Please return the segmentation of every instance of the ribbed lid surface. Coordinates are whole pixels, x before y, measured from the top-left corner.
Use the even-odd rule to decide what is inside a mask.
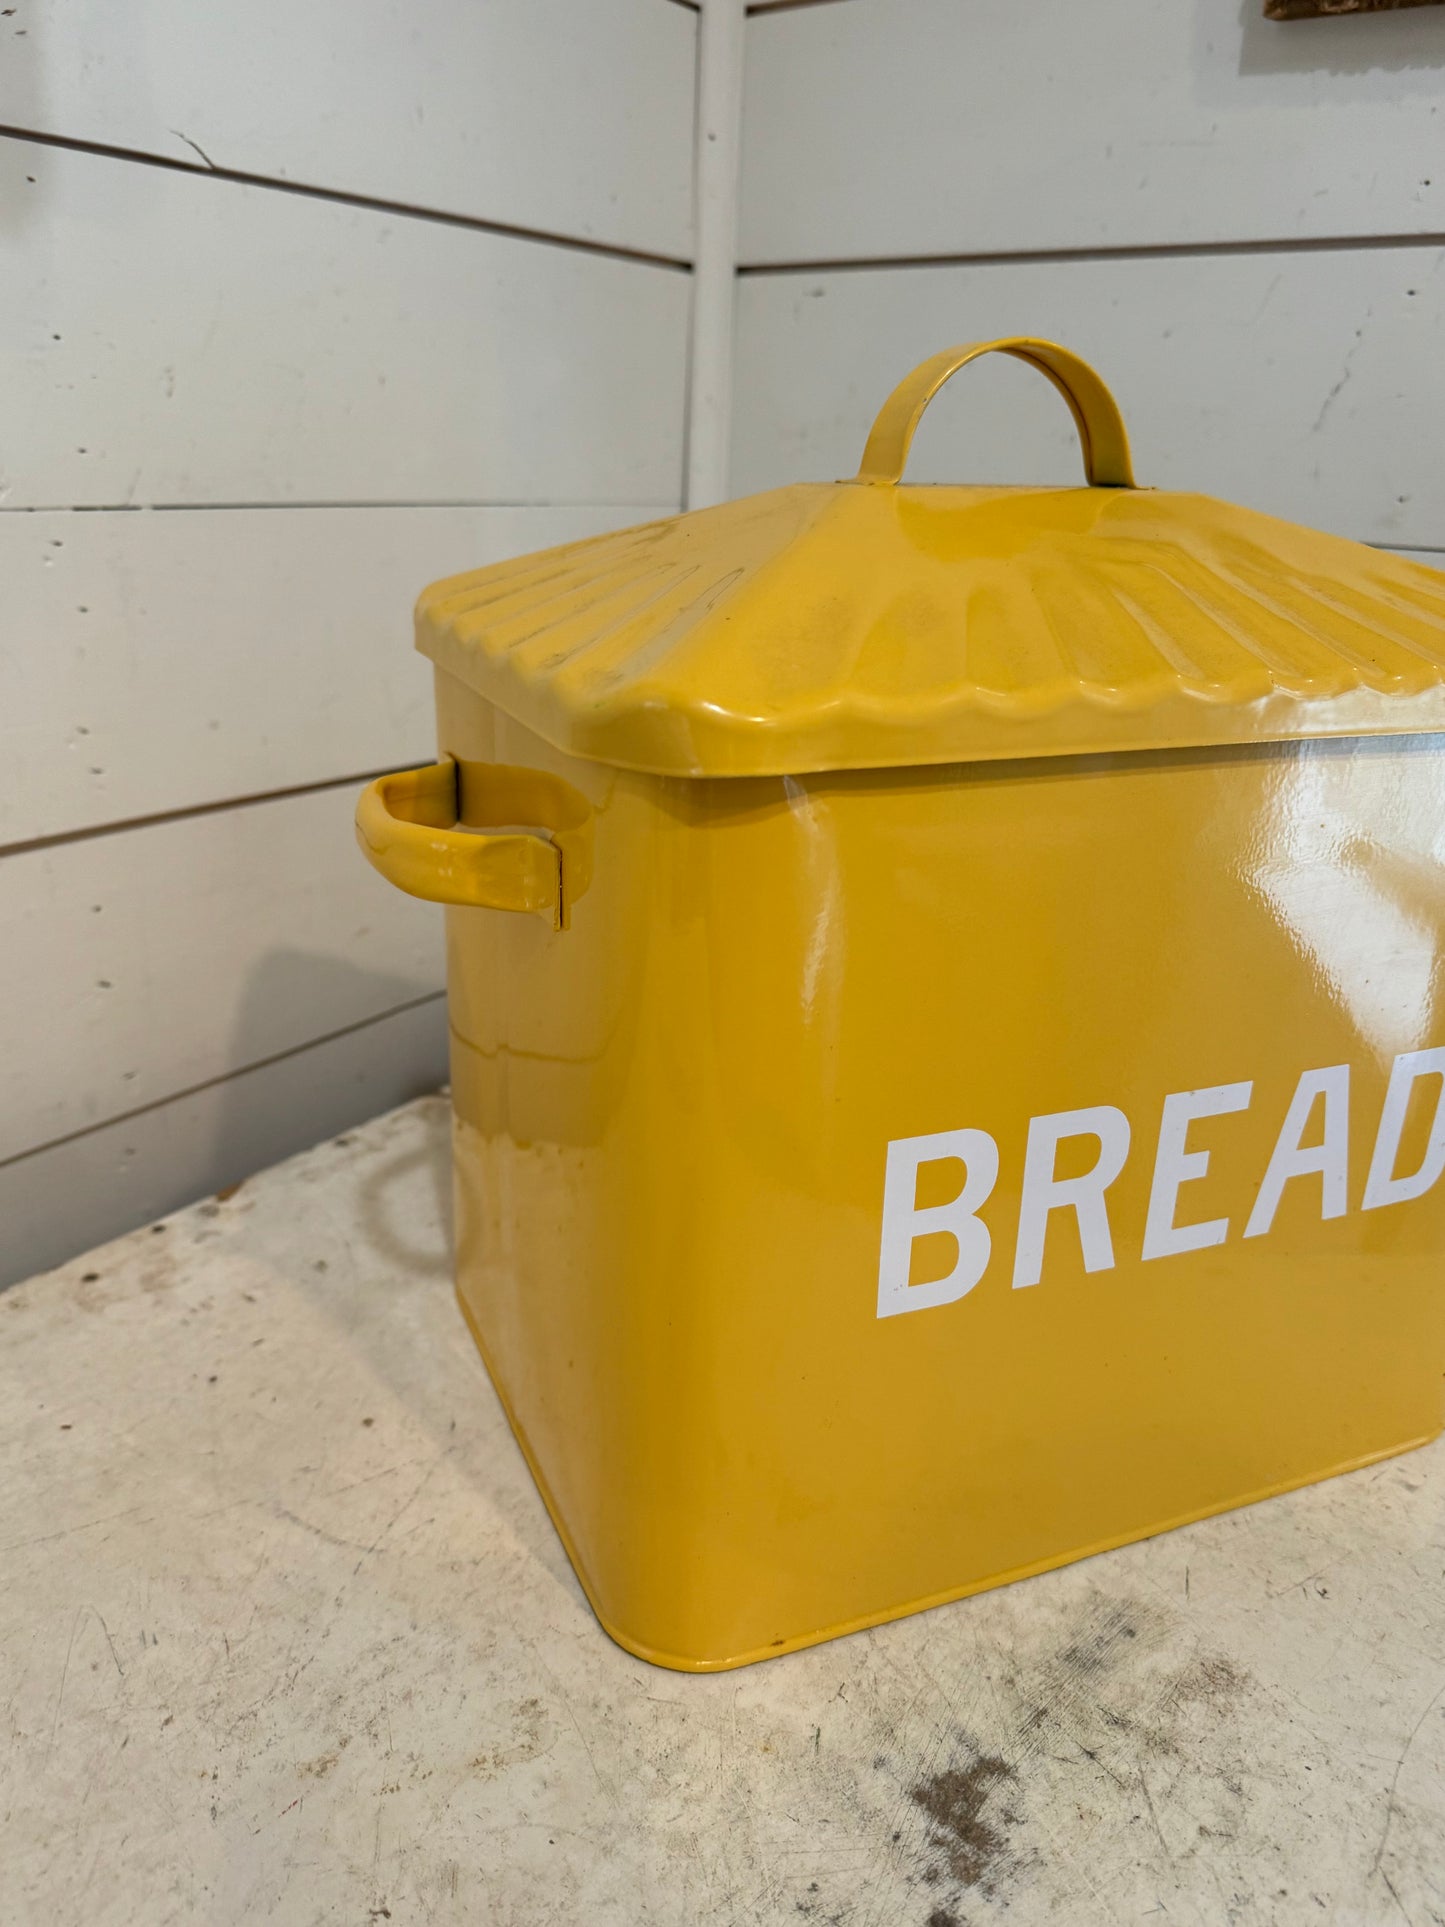
[[[484,569],[433,585],[417,605],[417,647],[564,751],[626,767],[680,776],[768,774],[1445,728],[1445,575],[1378,551],[1196,495],[1114,486],[1042,489],[898,486],[892,475],[931,388],[918,378],[950,361],[942,356],[900,387],[881,416],[858,482],[794,486]],[[1085,434],[1086,462],[1128,476],[1124,431],[1078,398],[1080,364],[1046,343],[1006,343],[1065,389]],[[889,432],[889,408],[913,414]]]

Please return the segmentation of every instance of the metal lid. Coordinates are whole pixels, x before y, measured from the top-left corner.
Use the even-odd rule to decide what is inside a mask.
[[[1445,729],[1445,576],[1400,558],[1201,496],[1135,488],[1123,423],[1103,382],[1064,348],[1019,337],[947,351],[913,371],[882,408],[854,482],[794,486],[498,565],[432,585],[417,604],[417,648],[564,751],[623,767],[676,776],[773,774]],[[1063,392],[1079,425],[1089,487],[1049,489],[899,485],[909,443],[926,403],[954,370],[992,348],[1031,362]]]

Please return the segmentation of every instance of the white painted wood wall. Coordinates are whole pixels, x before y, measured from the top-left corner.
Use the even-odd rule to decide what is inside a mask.
[[[254,0],[246,8],[171,0],[19,0],[0,23],[0,218],[4,255],[0,433],[0,1284],[71,1254],[439,1082],[446,1076],[440,916],[383,885],[358,859],[349,821],[366,774],[429,757],[433,738],[429,670],[410,650],[410,604],[434,576],[677,509],[683,478],[697,13],[673,0]]]
[[[745,66],[737,197],[713,164],[693,234],[693,139],[728,142],[736,75],[712,70],[704,125],[693,121],[698,12],[687,0],[260,0],[244,9],[167,0],[21,0],[0,26],[0,205],[7,264],[0,377],[0,728],[8,780],[0,789],[0,1282],[66,1255],[435,1083],[445,1074],[439,919],[373,879],[351,849],[350,810],[363,775],[429,754],[430,681],[408,648],[411,597],[432,576],[676,508],[684,485],[689,324],[694,327],[693,499],[720,492],[730,430],[733,492],[853,472],[875,406],[911,363],[947,342],[1017,330],[1058,336],[1096,362],[1125,405],[1142,480],[1210,492],[1445,563],[1445,9],[1271,26],[1252,0],[757,0],[709,41]],[[1078,472],[1071,425],[1050,389],[1013,363],[983,364],[950,385],[920,433],[911,472],[921,479],[1068,480]],[[695,253],[716,302],[737,259],[736,308],[688,314]]]
[[[1445,560],[1445,9],[1435,8],[1280,25],[1263,20],[1261,0],[828,0],[752,12],[747,31],[732,477],[735,492],[854,473],[872,413],[896,380],[924,355],[953,342],[1017,331],[1057,337],[1093,360],[1122,401],[1142,481],[1221,495],[1292,519]],[[1017,364],[997,360],[974,365],[939,396],[920,431],[909,474],[921,480],[1064,481],[1079,473],[1072,423],[1049,386]]]

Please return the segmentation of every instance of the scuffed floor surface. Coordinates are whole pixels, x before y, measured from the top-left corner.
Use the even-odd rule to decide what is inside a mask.
[[[692,1923],[955,1927],[966,1923],[1445,1922],[1445,1450],[1438,1448],[909,1621],[728,1676],[680,1678],[623,1655],[595,1627],[451,1299],[445,1227],[446,1108],[429,1099],[0,1297],[0,1920],[8,1923],[477,1923],[484,1927],[692,1927]]]

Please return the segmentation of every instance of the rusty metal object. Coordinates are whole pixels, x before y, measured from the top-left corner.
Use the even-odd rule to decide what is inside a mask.
[[[1265,0],[1263,11],[1265,18],[1276,21],[1290,21],[1442,4],[1442,0]]]

